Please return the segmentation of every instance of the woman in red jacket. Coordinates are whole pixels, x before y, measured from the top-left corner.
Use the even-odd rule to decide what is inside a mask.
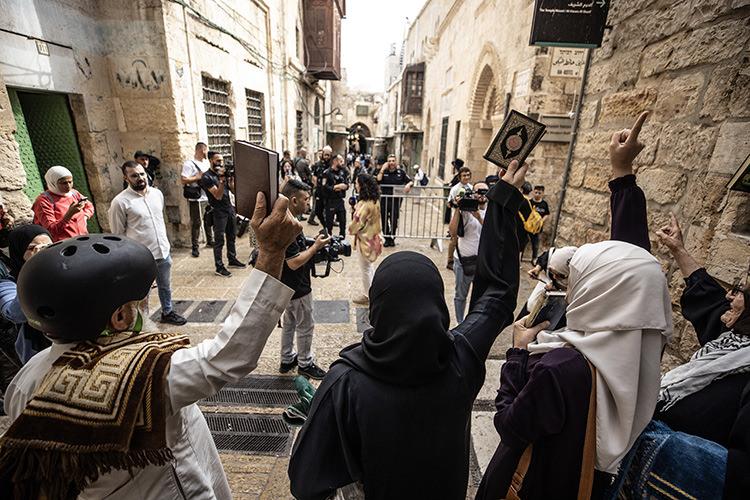
[[[72,174],[67,168],[60,166],[53,166],[46,173],[44,177],[47,184],[47,189],[37,197],[32,207],[34,214],[34,223],[46,228],[50,233],[54,242],[77,236],[88,234],[87,225],[87,220],[93,216],[94,212],[93,204],[84,196],[73,188],[73,179]]]

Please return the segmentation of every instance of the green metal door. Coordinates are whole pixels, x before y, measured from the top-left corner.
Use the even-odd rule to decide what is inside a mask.
[[[56,165],[63,165],[73,173],[74,188],[93,201],[81,156],[67,97],[63,94],[27,92],[15,89],[8,89],[17,127],[16,138],[21,150],[21,158],[27,177],[27,185],[24,191],[30,199],[34,200],[46,187],[43,177],[49,168]],[[88,232],[100,232],[96,217],[88,221]]]

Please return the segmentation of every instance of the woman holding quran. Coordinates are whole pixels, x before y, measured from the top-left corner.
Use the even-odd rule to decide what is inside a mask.
[[[659,383],[661,351],[672,331],[671,306],[666,282],[659,263],[649,252],[645,198],[635,183],[632,162],[644,146],[637,138],[648,113],[643,112],[632,128],[613,133],[610,149],[613,179],[611,183],[613,219],[612,240],[583,246],[575,252],[561,272],[566,273],[567,327],[553,332],[542,331],[543,324],[527,329],[523,318],[514,325],[513,347],[507,352],[496,403],[495,425],[501,437],[501,442],[486,471],[477,496],[481,499],[510,498],[536,499],[551,498],[603,498],[623,458],[649,422],[654,411]]]

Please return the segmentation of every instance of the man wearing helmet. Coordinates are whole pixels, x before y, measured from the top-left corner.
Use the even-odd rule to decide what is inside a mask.
[[[149,248],[125,237],[113,235],[82,236],[53,245],[35,255],[25,265],[18,279],[19,300],[29,322],[53,340],[54,344],[31,359],[11,382],[5,397],[5,410],[14,422],[0,440],[0,498],[108,498],[112,499],[231,498],[231,493],[206,421],[195,403],[216,393],[224,384],[241,379],[256,368],[261,351],[294,292],[279,282],[286,249],[302,228],[288,211],[288,200],[281,196],[267,217],[265,198],[260,194],[252,223],[259,245],[259,258],[218,335],[190,348],[187,338],[178,334],[141,332],[142,320],[136,304],[147,294],[157,271]]]

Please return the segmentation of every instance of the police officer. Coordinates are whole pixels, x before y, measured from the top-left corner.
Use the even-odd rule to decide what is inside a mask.
[[[331,146],[326,146],[322,149],[320,160],[314,164],[312,169],[314,193],[314,203],[313,212],[308,221],[310,225],[319,225],[315,220],[316,216],[324,226],[326,226],[325,213],[325,201],[322,195],[321,182],[324,172],[331,166],[332,150]]]
[[[339,224],[340,237],[346,237],[346,212],[344,200],[347,191],[349,187],[349,177],[348,172],[343,168],[344,160],[341,155],[337,155],[333,159],[330,167],[324,172],[320,185],[322,192],[322,197],[325,201],[326,206],[325,225],[329,234],[332,234],[334,223],[334,216]]]
[[[403,191],[406,195],[410,192],[413,182],[403,169],[398,166],[395,155],[392,154],[387,157],[387,162],[382,166],[377,175],[377,180],[381,186],[382,195],[381,204],[381,223],[385,237],[385,241],[384,246],[389,247],[395,246],[395,237],[397,229],[400,212],[401,197],[394,196],[394,186],[404,186]]]

